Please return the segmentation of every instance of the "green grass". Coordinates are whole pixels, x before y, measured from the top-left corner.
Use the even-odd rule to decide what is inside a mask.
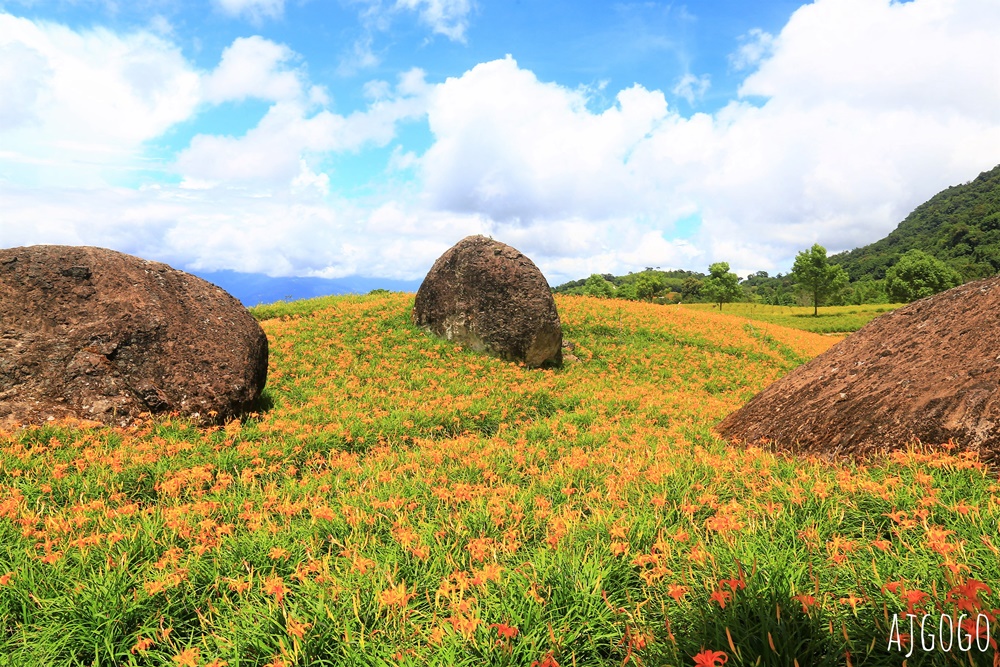
[[[277,318],[301,317],[322,309],[333,307],[340,303],[361,301],[372,298],[361,295],[343,295],[341,296],[327,296],[291,301],[279,301],[269,304],[261,304],[248,308],[249,312],[259,321]]]
[[[856,331],[881,314],[888,312],[907,304],[870,304],[846,306],[824,306],[819,309],[818,315],[813,316],[813,307],[775,306],[747,303],[728,303],[723,305],[722,312],[752,320],[770,323],[817,333],[847,333]],[[714,304],[684,304],[680,307],[695,310],[718,312],[718,306]]]
[[[908,611],[904,593],[934,614],[1000,608],[998,594],[969,586],[1000,583],[1000,497],[994,470],[955,452],[914,450],[867,462],[804,460],[726,443],[712,433],[713,424],[771,381],[831,344],[830,338],[693,310],[573,297],[557,299],[565,335],[579,360],[557,370],[529,370],[434,339],[409,325],[412,294],[322,299],[254,308],[270,338],[269,411],[221,427],[204,428],[167,416],[125,429],[62,424],[0,432],[0,665],[419,665],[520,666],[691,665],[703,650],[723,651],[732,665],[829,665],[902,664],[903,656],[887,649],[892,615]],[[908,664],[992,664],[992,653],[918,653]]]

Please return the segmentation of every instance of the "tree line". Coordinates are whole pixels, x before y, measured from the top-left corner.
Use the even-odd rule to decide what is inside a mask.
[[[792,270],[786,275],[769,276],[766,271],[759,271],[742,280],[732,272],[727,261],[710,264],[707,274],[689,271],[664,271],[648,266],[644,271],[619,277],[608,274],[593,274],[588,278],[567,283],[553,290],[560,293],[663,303],[702,302],[716,303],[721,310],[725,303],[741,301],[777,305],[811,305],[816,316],[820,306],[872,303],[898,303],[909,302],[961,284],[963,277],[946,263],[918,249],[909,250],[887,269],[882,280],[866,276],[852,283],[845,267],[831,261],[824,246],[815,244],[797,254]]]
[[[554,291],[598,296],[666,302],[711,302],[748,301],[774,305],[812,305],[815,312],[821,305],[848,305],[913,301],[965,282],[997,274],[1000,269],[1000,165],[967,183],[947,188],[916,208],[891,234],[873,244],[828,257],[824,247],[816,245],[799,253],[792,271],[785,275],[770,276],[762,270],[739,280],[724,261],[709,266],[707,274],[687,271],[661,271],[648,266],[645,271],[619,277],[603,274],[561,285]]]

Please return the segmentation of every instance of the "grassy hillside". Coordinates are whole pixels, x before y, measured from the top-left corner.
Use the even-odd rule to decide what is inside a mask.
[[[813,307],[781,306],[774,306],[750,303],[730,303],[723,306],[722,313],[751,320],[819,333],[847,333],[856,331],[881,314],[895,309],[906,304],[869,304],[845,306],[824,306],[817,316],[813,316]],[[716,304],[682,304],[681,308],[707,312],[718,311]]]
[[[881,280],[886,272],[906,251],[916,248],[936,257],[956,268],[966,281],[990,276],[1000,271],[1000,165],[968,183],[947,188],[919,206],[885,238],[866,246],[832,256],[831,260],[842,265],[854,281],[866,275]]]
[[[994,609],[998,596],[979,585],[1000,582],[996,530],[1000,509],[994,476],[973,459],[944,453],[906,452],[864,465],[789,458],[722,442],[711,434],[711,426],[769,382],[832,345],[834,339],[778,326],[759,327],[728,314],[577,297],[556,299],[577,362],[558,370],[528,370],[438,341],[409,326],[412,294],[320,299],[257,309],[272,346],[266,412],[216,428],[200,428],[167,416],[125,430],[70,423],[0,433],[0,656],[14,665],[460,665],[577,666],[719,664],[724,653],[729,665],[899,665],[903,655],[887,650],[894,613]],[[992,656],[952,649],[963,664]]]

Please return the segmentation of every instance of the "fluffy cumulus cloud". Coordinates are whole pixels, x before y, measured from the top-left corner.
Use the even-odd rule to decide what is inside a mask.
[[[836,251],[869,242],[889,232],[913,207],[945,186],[966,181],[997,163],[1000,150],[1000,64],[992,54],[993,35],[1000,34],[1000,16],[991,0],[915,0],[906,4],[884,0],[820,0],[799,9],[775,38],[757,31],[737,45],[736,63],[751,70],[740,90],[740,98],[713,114],[682,115],[666,107],[662,94],[636,86],[620,92],[616,104],[603,113],[593,113],[573,90],[538,80],[510,59],[483,64],[436,87],[428,115],[436,141],[421,162],[428,197],[435,207],[485,214],[502,226],[531,227],[533,238],[547,238],[547,229],[587,239],[585,248],[555,243],[545,250],[555,266],[567,266],[566,257],[578,252],[618,265],[644,258],[643,265],[707,266],[710,261],[727,260],[741,271],[787,269],[796,251],[817,241]],[[677,241],[673,223],[695,214],[701,227],[693,237]]]
[[[323,192],[307,182],[303,188],[265,195],[251,190],[196,190],[157,186],[142,188],[52,189],[41,199],[34,192],[0,184],[0,202],[4,203],[0,228],[0,248],[42,243],[95,245],[112,248],[193,271],[233,270],[281,275],[297,275],[333,278],[356,275],[421,279],[435,259],[458,238],[477,233],[491,233],[492,225],[481,216],[437,213],[418,210],[393,202],[371,209]]]
[[[510,57],[480,64],[443,81],[427,82],[421,70],[364,85],[365,108],[338,114],[306,74],[306,63],[287,47],[255,36],[234,41],[211,71],[197,71],[161,34],[82,31],[0,15],[0,246],[42,242],[97,243],[190,267],[336,277],[353,273],[418,278],[438,254],[467,233],[488,233],[529,253],[553,282],[604,272],[655,266],[705,269],[711,261],[728,261],[738,272],[788,270],[795,252],[817,241],[834,251],[869,242],[888,233],[913,207],[946,186],[966,181],[1000,161],[1000,62],[993,53],[1000,20],[994,0],[816,0],[798,10],[776,35],[752,31],[733,44],[732,69],[746,73],[738,97],[714,113],[686,113],[668,106],[664,93],[638,84],[622,89],[600,110],[593,92],[544,81]],[[249,99],[268,103],[260,121],[240,136],[196,135],[165,168],[180,182],[126,187],[108,176],[109,170],[142,167],[145,143],[209,105]],[[387,167],[415,175],[404,187],[355,202],[338,193],[321,167],[328,156],[391,145],[402,122],[426,119],[434,141],[420,156],[404,143],[393,148]],[[399,6],[443,27],[464,25],[470,2],[399,1]],[[694,100],[703,84],[694,76],[687,82]]]
[[[199,101],[199,76],[173,44],[147,31],[118,35],[102,29],[75,31],[57,24],[39,23],[0,13],[0,106],[0,177],[38,185],[53,183],[86,185],[103,181],[102,170],[125,171],[147,167],[141,148],[143,142],[159,136],[171,126],[191,115]]]
[[[385,146],[395,135],[396,125],[401,121],[423,116],[427,86],[421,70],[411,70],[402,75],[396,87],[391,89],[386,85],[372,84],[384,93],[366,109],[343,116],[324,109],[316,110],[315,97],[284,100],[273,104],[256,126],[242,136],[214,135],[197,135],[178,157],[174,167],[189,187],[252,186],[281,189],[300,176],[304,157],[308,155],[318,156],[327,153],[358,150],[366,146]]]
[[[428,86],[420,69],[407,70],[393,82],[372,82],[372,98],[366,108],[344,115],[329,110],[326,92],[309,82],[300,57],[286,46],[258,37],[238,38],[222,53],[216,68],[200,72],[167,40],[147,31],[119,34],[106,30],[84,31],[0,14],[0,132],[0,247],[39,243],[95,244],[110,247],[194,269],[224,269],[337,277],[376,267],[394,276],[411,268],[382,257],[401,252],[409,240],[418,248],[444,249],[421,232],[390,244],[366,232],[373,211],[358,207],[330,192],[329,177],[315,166],[327,154],[385,145],[394,137],[398,122],[423,115]],[[271,104],[257,124],[241,136],[198,134],[173,159],[152,158],[147,144],[213,105],[257,99]],[[449,229],[483,230],[476,216],[450,216]],[[402,155],[395,159],[401,164],[415,157]]]
[[[663,93],[651,92],[638,85],[620,92],[613,107],[598,115],[587,110],[585,94],[554,84],[541,82],[529,71],[521,69],[511,57],[478,65],[461,77],[449,79],[435,88],[428,107],[428,119],[436,141],[422,159],[424,182],[433,207],[483,213],[500,222],[526,222],[563,216],[606,217],[643,209],[644,193],[627,160],[630,153],[668,112]]]
[[[303,72],[288,66],[296,60],[296,54],[288,47],[257,36],[246,38],[238,38],[224,50],[218,67],[202,80],[204,99],[212,103],[231,101],[240,101],[251,98],[273,101],[291,100],[301,96],[303,89]]]
[[[319,184],[328,182],[326,175],[311,172],[306,158],[320,158],[325,154],[384,146],[395,137],[397,123],[423,116],[429,89],[422,70],[415,68],[402,73],[395,85],[380,80],[367,82],[363,89],[370,101],[368,108],[345,115],[338,114],[326,108],[329,98],[321,87],[309,84],[298,55],[286,46],[258,37],[238,38],[223,53],[219,65],[202,79],[203,98],[208,102],[217,103],[255,98],[273,103],[257,125],[241,136],[198,133],[177,157],[173,168],[183,179],[182,186],[189,189],[202,189],[218,187],[256,187],[272,191],[298,187],[303,183]]]
[[[6,92],[0,99],[0,130],[9,130],[32,120],[37,114],[37,104],[49,75],[46,60],[43,55],[23,43],[9,42],[0,47],[0,88]]]
[[[509,57],[480,65],[435,87],[428,106],[428,119],[436,142],[419,161],[427,204],[433,209],[486,216],[494,225],[497,236],[538,258],[543,269],[560,276],[584,275],[588,272],[630,269],[638,265],[689,265],[699,254],[689,241],[668,238],[675,221],[695,211],[689,198],[664,185],[674,178],[660,166],[651,172],[635,158],[665,126],[679,118],[668,110],[663,93],[635,85],[618,93],[613,106],[599,113],[589,110],[587,92],[542,82]]]
[[[990,55],[994,36],[1000,28],[1000,14],[990,0],[916,0],[908,3],[862,0],[820,0],[797,11],[771,45],[772,52],[745,81],[739,92],[745,100],[763,104],[734,103],[713,118],[711,166],[717,171],[697,183],[708,221],[720,234],[757,253],[773,248],[780,258],[814,240],[841,250],[869,242],[887,233],[915,206],[945,186],[966,181],[1000,162],[1000,61]],[[662,143],[655,152],[669,156],[670,147]]]

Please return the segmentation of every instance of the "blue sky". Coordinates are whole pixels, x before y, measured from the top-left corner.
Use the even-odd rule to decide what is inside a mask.
[[[0,247],[50,243],[100,245],[197,271],[233,270],[283,276],[420,278],[439,254],[467,234],[486,233],[532,256],[552,284],[598,272],[622,273],[651,266],[704,270],[713,261],[728,261],[739,273],[788,271],[796,252],[818,241],[834,252],[873,241],[887,234],[915,206],[946,186],[965,182],[1000,162],[1000,62],[994,54],[1000,11],[994,0],[817,0],[813,2],[572,2],[561,0],[134,0],[0,0],[0,186]]]

